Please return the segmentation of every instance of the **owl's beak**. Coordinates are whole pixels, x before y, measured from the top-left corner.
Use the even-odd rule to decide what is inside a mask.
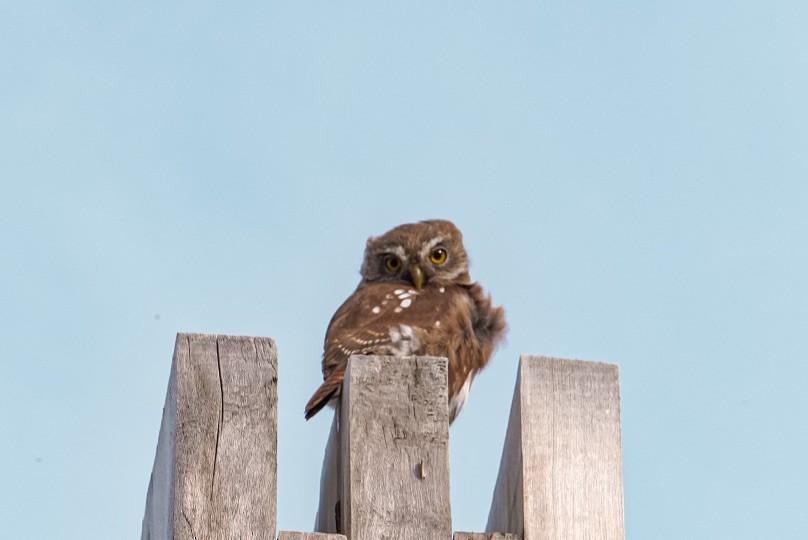
[[[416,289],[421,289],[424,282],[424,275],[422,269],[417,265],[412,265],[409,269],[410,275],[413,283]]]

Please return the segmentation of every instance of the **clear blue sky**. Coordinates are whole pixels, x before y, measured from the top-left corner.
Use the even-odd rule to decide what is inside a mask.
[[[510,338],[478,380],[451,437],[454,528],[481,529],[486,521],[520,352],[610,361],[621,368],[626,522],[629,539],[720,539],[807,538],[808,530],[808,6],[805,2],[538,2],[243,2],[2,2],[0,9],[0,413],[0,538],[138,538],[176,332],[184,331],[271,336],[280,350],[279,527],[299,530],[311,527],[328,415],[304,423],[302,408],[318,381],[322,337],[331,314],[356,285],[365,239],[400,223],[434,217],[453,219],[464,231],[475,277],[509,310]]]

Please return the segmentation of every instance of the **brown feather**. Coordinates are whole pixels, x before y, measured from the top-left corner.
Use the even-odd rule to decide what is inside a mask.
[[[306,405],[305,415],[308,420],[339,395],[348,359],[352,355],[372,355],[403,356],[422,355],[446,357],[448,361],[448,388],[451,422],[462,407],[472,379],[487,364],[494,349],[504,336],[506,325],[503,307],[493,307],[479,284],[470,282],[461,233],[450,223],[441,220],[402,226],[368,242],[363,269],[363,280],[352,295],[341,305],[332,318],[326,333],[322,363],[324,381]],[[419,291],[403,277],[389,276],[377,268],[381,257],[389,256],[390,252],[407,254],[400,276],[408,264],[419,264],[429,280]],[[449,253],[449,259],[444,266],[432,265],[422,259],[434,245],[436,237]]]

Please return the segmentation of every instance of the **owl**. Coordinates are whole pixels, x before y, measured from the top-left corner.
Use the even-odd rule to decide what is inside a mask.
[[[465,404],[473,379],[488,362],[494,349],[503,338],[506,330],[504,308],[493,306],[480,285],[470,280],[468,258],[463,245],[461,232],[448,220],[431,220],[399,226],[367,241],[359,286],[333,315],[326,333],[322,363],[324,381],[305,406],[305,416],[308,420],[339,394],[350,355],[419,356],[435,356],[448,358],[448,407],[450,424]]]

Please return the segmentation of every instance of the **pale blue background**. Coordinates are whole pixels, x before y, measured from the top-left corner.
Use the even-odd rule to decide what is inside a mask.
[[[319,360],[323,333],[332,312],[355,287],[365,239],[399,223],[433,217],[453,219],[465,233],[474,276],[509,310],[510,338],[474,387],[469,404],[451,431],[454,528],[480,530],[486,520],[520,352],[603,360],[621,364],[626,522],[629,539],[808,538],[808,5],[803,2],[592,2],[543,0],[535,2],[104,2],[3,2],[0,11],[0,400],[0,538],[138,538],[175,335],[187,331],[272,336],[280,347],[279,527],[311,528],[322,450],[330,420],[326,414],[304,423],[302,407],[320,379]]]

